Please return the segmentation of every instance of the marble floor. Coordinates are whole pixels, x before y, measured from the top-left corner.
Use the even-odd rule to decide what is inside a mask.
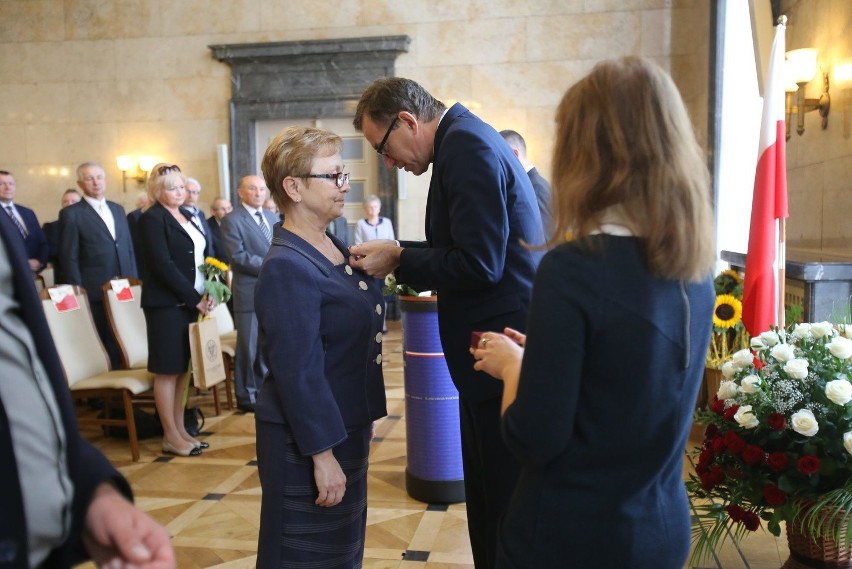
[[[185,458],[165,456],[159,450],[160,438],[141,440],[141,460],[132,463],[127,441],[103,437],[99,430],[87,430],[83,433],[104,452],[130,481],[136,496],[136,503],[168,528],[172,535],[179,568],[205,568],[241,569],[255,567],[260,498],[254,441],[254,416],[240,411],[225,411],[218,417],[213,414],[212,396],[195,395],[192,402],[203,408],[207,420],[201,438],[212,445],[202,456]],[[410,498],[405,490],[406,442],[401,336],[399,322],[389,322],[390,331],[385,340],[383,362],[387,390],[389,415],[378,423],[376,437],[372,447],[369,475],[369,507],[364,569],[473,569],[467,534],[464,504],[429,505]],[[760,530],[738,546],[730,543],[714,558],[701,563],[700,568],[731,569],[767,569],[780,567],[787,558],[786,542]],[[696,428],[695,441],[701,440]]]

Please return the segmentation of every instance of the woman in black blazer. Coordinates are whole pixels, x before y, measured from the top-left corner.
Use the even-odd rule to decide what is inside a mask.
[[[177,165],[159,164],[151,170],[147,184],[152,206],[143,213],[138,222],[139,239],[144,260],[143,289],[141,302],[146,318],[149,351],[148,370],[156,375],[154,388],[155,402],[164,432],[162,447],[163,452],[185,456],[196,456],[209,445],[190,436],[185,429],[183,419],[183,397],[187,380],[186,372],[190,356],[188,325],[197,320],[199,313],[206,314],[214,307],[214,302],[204,297],[204,277],[197,268],[204,262],[205,236],[193,223],[191,214],[181,207],[186,195],[185,178]]]

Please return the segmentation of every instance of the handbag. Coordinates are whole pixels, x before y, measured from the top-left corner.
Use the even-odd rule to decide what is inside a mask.
[[[184,409],[184,423],[185,429],[190,436],[195,437],[202,431],[205,423],[205,418],[201,408],[196,406],[197,407],[187,408]]]
[[[190,323],[189,328],[189,337],[190,341],[193,384],[197,388],[206,390],[225,380],[226,375],[217,324],[215,318],[209,318],[198,322]]]

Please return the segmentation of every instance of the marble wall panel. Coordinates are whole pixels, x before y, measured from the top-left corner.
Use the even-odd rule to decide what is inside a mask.
[[[584,5],[586,12],[611,12],[624,10],[628,8],[635,11],[644,10],[666,8],[671,7],[673,0],[630,0],[628,3],[623,0],[586,0]]]
[[[28,163],[28,157],[26,139],[26,129],[18,126],[0,125],[0,158],[0,169],[6,170],[14,172],[12,165],[23,165]]]
[[[362,10],[361,1],[337,2],[317,2],[313,0],[289,0],[285,3],[278,0],[260,0],[260,16],[262,29],[267,29],[271,26],[284,30],[295,29],[305,30],[334,28],[338,29],[356,25],[361,21],[360,15]]]
[[[646,56],[669,56],[672,51],[671,30],[672,32],[672,19],[670,10],[649,10],[641,13],[641,25],[640,54]]]
[[[787,222],[787,238],[789,246],[812,246],[820,241],[822,237],[823,216],[824,168],[823,164],[815,164],[788,171],[788,205],[790,216]]]
[[[115,42],[115,58],[116,80],[129,80],[141,78],[161,79],[191,77],[230,76],[230,69],[211,57],[208,45],[215,43],[212,36],[186,36],[171,38],[166,42],[161,38],[144,38],[119,41]]]
[[[60,41],[64,39],[64,19],[63,2],[59,0],[4,0],[0,6],[2,10],[0,17],[0,36],[3,42],[53,41]]]
[[[190,77],[184,78],[167,79],[163,81],[163,105],[160,110],[161,118],[168,120],[209,119],[228,120],[229,114],[228,105],[222,101],[228,101],[231,95],[231,81],[226,77]]]
[[[156,120],[162,117],[165,106],[163,92],[164,86],[161,80],[137,81],[124,81],[72,83],[68,84],[69,97],[69,120],[73,122],[86,123],[116,123],[131,118],[135,120]]]
[[[417,63],[422,66],[443,66],[455,63],[464,63],[472,65],[489,65],[495,63],[523,60],[526,41],[524,23],[523,19],[502,18],[467,22],[463,21],[421,24],[417,26],[416,36],[419,43]]]
[[[547,106],[553,108],[558,104],[567,89],[590,71],[595,62],[585,60],[581,61],[548,61],[544,62],[499,64],[486,67],[472,67],[473,99],[479,101],[486,107],[501,107],[521,105],[531,107]]]
[[[526,37],[531,38],[546,38],[546,40],[528,41],[526,59],[530,61],[599,59],[639,53],[641,45],[641,12],[617,12],[595,13],[547,17],[535,17],[527,18]]]
[[[91,40],[96,39],[117,39],[162,36],[161,2],[144,0],[64,0],[65,10],[65,34],[67,39]]]
[[[0,91],[0,124],[17,125],[40,123],[62,123],[68,121],[68,108],[67,83],[55,82],[22,84],[16,83],[5,83]]]
[[[161,33],[165,36],[225,34],[237,32],[248,32],[260,29],[260,6],[257,0],[182,0],[176,1],[160,1],[159,12]],[[278,2],[286,6],[290,2]]]
[[[394,26],[398,24],[467,20],[471,19],[471,2],[416,0],[405,2],[390,2],[386,0],[360,0],[361,7],[359,23],[363,25]],[[276,0],[266,0],[272,2]]]

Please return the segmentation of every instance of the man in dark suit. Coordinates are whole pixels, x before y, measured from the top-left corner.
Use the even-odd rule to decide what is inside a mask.
[[[240,179],[238,191],[241,204],[223,219],[222,228],[224,246],[233,275],[232,289],[235,313],[234,318],[238,332],[235,360],[235,390],[238,407],[247,412],[254,412],[256,396],[264,371],[259,363],[255,366],[255,358],[257,351],[257,321],[254,305],[254,290],[263,260],[271,245],[271,237],[276,223],[280,224],[278,216],[262,208],[268,190],[262,177],[251,175]]]
[[[143,275],[144,259],[142,252],[142,247],[140,242],[137,228],[137,224],[143,212],[149,205],[150,199],[146,191],[142,191],[138,195],[135,202],[136,208],[127,214],[127,221],[132,241],[137,268],[137,272],[140,276]]]
[[[212,244],[215,258],[225,261],[227,257],[224,247],[221,227],[223,218],[233,209],[230,201],[222,197],[216,197],[211,206],[211,211],[212,215],[208,218],[208,224],[212,238]]]
[[[501,383],[473,369],[474,361],[468,350],[472,331],[502,331],[506,326],[524,331],[534,274],[543,253],[529,249],[527,245],[543,243],[542,226],[530,180],[499,134],[459,103],[448,109],[414,81],[400,78],[384,78],[373,83],[360,98],[353,124],[380,154],[387,168],[398,167],[419,176],[433,166],[425,220],[426,242],[372,241],[350,247],[352,265],[380,278],[394,269],[397,280],[419,290],[438,290],[439,331],[449,371],[459,392],[462,448],[469,532],[476,569],[494,567],[497,523],[511,496],[520,467],[504,444],[500,432]]]
[[[54,279],[56,283],[60,283],[64,282],[62,279],[59,258],[59,243],[60,235],[58,218],[57,221],[47,222],[42,225],[42,229],[48,241],[48,262],[54,267]],[[78,202],[82,199],[80,194],[77,189],[69,188],[63,194],[61,200],[61,209]]]
[[[83,286],[86,290],[96,327],[107,351],[113,368],[118,368],[121,363],[120,352],[111,330],[104,307],[101,286],[114,277],[138,277],[132,241],[124,209],[119,204],[105,200],[105,177],[103,168],[95,162],[86,162],[77,167],[78,185],[84,194],[83,200],[60,211],[60,258],[64,279],[67,283]]]
[[[32,209],[14,203],[16,192],[16,184],[13,175],[8,171],[0,170],[0,205],[16,227],[25,244],[30,270],[34,273],[39,273],[48,261],[49,249],[47,239]]]
[[[100,452],[80,437],[67,384],[29,269],[28,258],[16,226],[7,216],[0,216],[0,359],[4,371],[0,378],[0,459],[4,465],[0,473],[0,565],[13,569],[39,568],[66,569],[91,557],[100,566],[116,564],[155,568],[175,567],[175,559],[167,530],[131,504],[132,494],[127,482]]]
[[[186,197],[183,206],[192,216],[191,220],[206,238],[207,243],[204,253],[205,257],[210,256],[214,256],[213,241],[210,237],[211,231],[204,212],[197,207],[197,202],[200,195],[201,189],[200,183],[194,178],[186,177]]]
[[[515,155],[521,163],[531,181],[535,194],[544,230],[545,236],[549,238],[552,230],[552,208],[551,187],[548,181],[542,176],[531,162],[527,159],[526,150],[526,144],[524,138],[517,132],[513,130],[504,130],[499,133],[509,145]]]

